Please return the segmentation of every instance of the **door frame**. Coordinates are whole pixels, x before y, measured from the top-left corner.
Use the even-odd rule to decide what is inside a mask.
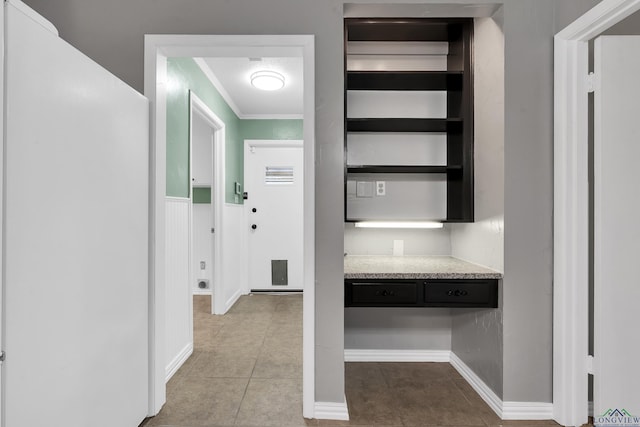
[[[212,280],[211,306],[212,314],[224,314],[224,298],[215,296],[224,295],[222,278],[225,267],[222,261],[222,246],[223,236],[225,232],[222,221],[225,183],[225,124],[193,91],[189,91],[190,107],[189,127],[190,135],[189,144],[190,172],[193,176],[193,115],[196,114],[208,124],[214,132],[213,137],[212,155],[211,186],[212,198],[211,196],[213,223],[214,233],[211,233],[211,249],[213,250],[211,262]],[[190,281],[191,287],[195,282],[195,273],[193,269],[193,262],[190,262]],[[193,208],[190,222],[192,252],[193,254]],[[190,184],[191,202],[193,206],[193,180]],[[190,299],[191,313],[193,313],[193,303]],[[194,321],[190,316],[190,322]]]
[[[303,308],[303,417],[314,418],[315,392],[315,74],[314,35],[146,35],[145,39],[144,95],[151,101],[150,125],[150,272],[149,302],[150,312],[150,360],[149,415],[157,414],[166,400],[166,391],[164,365],[165,323],[165,276],[164,271],[165,259],[165,220],[164,202],[166,195],[166,131],[167,57],[187,57],[232,56],[240,50],[261,52],[268,47],[291,48],[303,58],[304,87],[303,114],[304,164],[304,281]]]
[[[4,351],[4,338],[3,334],[4,328],[4,314],[3,310],[4,304],[4,230],[4,155],[5,151],[4,124],[4,54],[2,54],[2,59],[3,65],[0,70],[0,100],[0,134],[2,137],[2,142],[0,146],[0,281],[0,351]],[[5,40],[5,15],[6,1],[0,8],[0,45],[4,52]],[[4,385],[3,378],[3,362],[0,360],[0,425],[4,425],[4,420],[3,416],[4,404],[3,389]]]
[[[266,140],[244,139],[243,144],[244,160],[243,164],[245,177],[246,177],[246,162],[247,154],[250,150],[250,147],[274,148],[285,147],[302,148],[304,153],[304,140]],[[243,271],[245,272],[242,277],[242,288],[244,293],[251,293],[251,288],[249,282],[249,253],[250,249],[249,240],[249,234],[248,227],[245,226],[242,233],[244,257]],[[249,224],[248,204],[245,204],[243,219],[245,225]],[[303,169],[303,179],[306,179],[306,177]],[[306,288],[304,287],[306,283],[303,283],[303,292]],[[306,187],[303,187],[303,192],[306,191]]]
[[[588,355],[588,341],[589,223],[588,201],[589,197],[588,166],[588,94],[589,90],[588,67],[588,41],[640,9],[640,0],[604,0],[554,36],[555,57],[554,62],[554,269],[553,360],[553,419],[562,425],[578,426],[588,422],[588,374],[591,370],[591,360]]]

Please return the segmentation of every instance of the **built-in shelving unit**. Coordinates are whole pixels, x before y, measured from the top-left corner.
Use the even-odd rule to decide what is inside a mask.
[[[473,20],[464,18],[446,19],[346,18],[345,26],[345,220],[437,220],[451,222],[473,222],[473,131],[472,42]],[[363,190],[383,181],[386,189],[382,194]]]

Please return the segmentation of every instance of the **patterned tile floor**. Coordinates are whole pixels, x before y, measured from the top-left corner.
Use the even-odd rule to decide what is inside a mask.
[[[242,297],[225,316],[210,315],[210,297],[194,296],[194,353],[169,382],[167,388],[167,402],[159,414],[143,423],[144,427],[290,426],[295,427],[320,426],[459,426],[497,427],[502,426],[537,427],[559,425],[551,421],[501,421],[452,367],[445,363],[346,363],[346,393],[351,421],[307,420],[302,417],[302,295],[249,295]]]

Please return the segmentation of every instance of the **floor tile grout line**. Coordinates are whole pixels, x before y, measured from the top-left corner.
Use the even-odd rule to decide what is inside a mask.
[[[258,350],[258,354],[254,362],[253,367],[250,374],[242,397],[238,406],[238,408],[234,417],[234,425],[237,425],[237,421],[240,410],[245,399],[250,384],[254,374],[258,359],[264,345],[266,335],[266,331],[269,328],[266,328],[264,333],[262,336],[262,342],[260,345],[260,349]],[[269,323],[271,324],[272,315],[270,318]]]

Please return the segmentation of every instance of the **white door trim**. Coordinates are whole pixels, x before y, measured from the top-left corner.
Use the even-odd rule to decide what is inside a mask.
[[[4,52],[2,55],[2,67],[0,67],[0,82],[3,82],[0,86],[0,118],[0,135],[2,135],[2,141],[0,145],[0,282],[0,346],[4,346],[4,338],[3,334],[4,328],[3,322],[4,316],[4,303],[3,299],[5,284],[4,277],[4,255],[3,251],[4,245],[4,156],[5,150],[4,125]],[[0,9],[0,46],[4,49],[5,43],[5,3]],[[2,393],[4,383],[2,377],[3,372],[2,363],[0,360],[0,425],[3,424],[4,399]],[[0,351],[4,351],[1,347]]]
[[[289,49],[303,58],[304,92],[303,133],[304,149],[304,256],[303,333],[303,417],[313,418],[315,398],[315,198],[315,62],[314,35],[145,35],[145,96],[151,101],[150,193],[150,326],[150,394],[149,415],[156,415],[166,400],[166,391],[164,381],[164,292],[164,237],[165,217],[163,204],[166,192],[166,65],[167,57],[248,56],[261,56],[265,49],[276,47]],[[253,51],[258,55],[246,55]]]
[[[225,201],[225,166],[224,162],[225,156],[225,124],[194,92],[190,91],[190,132],[192,128],[193,114],[195,110],[214,130],[214,138],[212,150],[212,161],[213,169],[211,173],[213,196],[212,200],[213,214],[213,227],[215,231],[213,235],[213,248],[212,285],[212,314],[225,314],[225,305],[223,287],[223,272],[225,268],[222,258],[222,245],[224,230],[222,219],[223,211],[222,207]],[[190,152],[190,171],[193,172],[192,146]],[[194,283],[193,271],[191,271],[191,284]],[[189,270],[193,269],[192,262]],[[190,144],[192,144],[192,139],[190,135]],[[193,186],[191,182],[191,191],[193,191]]]
[[[588,204],[588,94],[587,85],[588,63],[588,41],[640,9],[640,0],[604,0],[560,32],[554,38],[555,54],[554,65],[554,249],[553,392],[554,420],[562,425],[573,426],[585,424],[588,418],[587,376],[588,334],[588,240],[589,231]]]

